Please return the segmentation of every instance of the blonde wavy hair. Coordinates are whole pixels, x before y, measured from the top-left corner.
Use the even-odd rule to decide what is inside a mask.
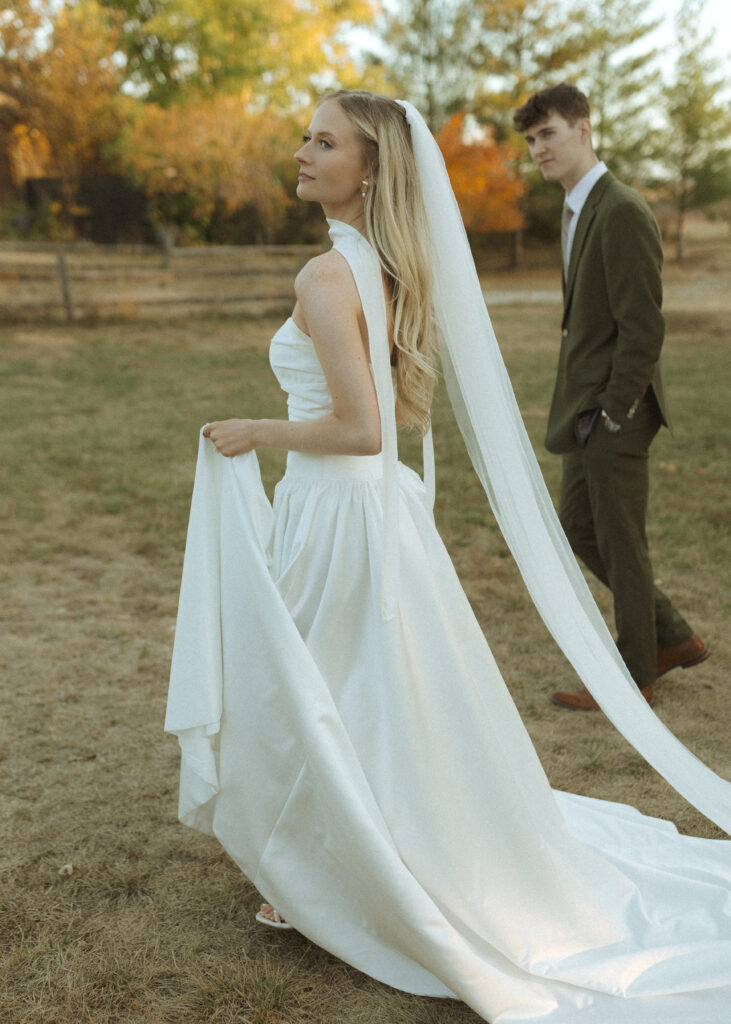
[[[436,338],[433,317],[428,223],[404,109],[395,101],[370,92],[342,90],[329,95],[323,101],[336,100],[361,135],[368,169],[369,186],[364,201],[366,236],[377,252],[388,285],[393,324],[394,362],[396,370],[396,415],[400,425],[425,433],[429,426],[431,402],[436,378]]]

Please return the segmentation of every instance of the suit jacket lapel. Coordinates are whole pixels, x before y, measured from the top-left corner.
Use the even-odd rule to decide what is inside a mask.
[[[613,177],[610,172],[606,172],[595,184],[585,202],[581,211],[572,243],[568,273],[563,282],[564,288],[564,314],[568,311],[575,281],[578,264],[587,235],[605,191]]]

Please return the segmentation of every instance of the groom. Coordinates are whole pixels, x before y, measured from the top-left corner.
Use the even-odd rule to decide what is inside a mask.
[[[656,677],[676,667],[691,667],[708,657],[709,650],[654,583],[645,530],[648,493],[648,450],[661,425],[670,426],[658,363],[664,336],[661,271],[662,255],[660,232],[649,206],[638,193],[616,180],[592,149],[589,101],[576,87],[565,83],[535,93],[514,115],[514,126],[523,134],[545,180],[558,182],[566,192],[562,216],[562,240],[564,308],[558,370],[547,430],[546,448],[564,457],[559,516],[573,550],[613,594],[617,644],[628,670],[650,704]],[[596,710],[598,706],[587,690],[554,693],[553,702],[571,709]]]

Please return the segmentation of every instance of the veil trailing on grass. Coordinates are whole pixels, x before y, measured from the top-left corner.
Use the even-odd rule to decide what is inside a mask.
[[[441,356],[449,397],[474,467],[490,501],[492,509],[537,609],[552,635],[614,726],[681,795],[726,831],[731,833],[731,785],[702,764],[656,717],[630,677],[565,538],[526,433],[482,295],[469,244],[441,153],[421,115],[411,103],[400,101],[406,112],[430,226],[435,312],[441,343]]]

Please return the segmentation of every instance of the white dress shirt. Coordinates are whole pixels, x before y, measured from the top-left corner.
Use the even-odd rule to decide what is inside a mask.
[[[572,245],[577,223],[584,204],[595,184],[607,171],[604,161],[600,161],[588,171],[565,197],[565,205],[569,207],[573,214],[569,225],[566,257],[566,264],[568,267]]]

